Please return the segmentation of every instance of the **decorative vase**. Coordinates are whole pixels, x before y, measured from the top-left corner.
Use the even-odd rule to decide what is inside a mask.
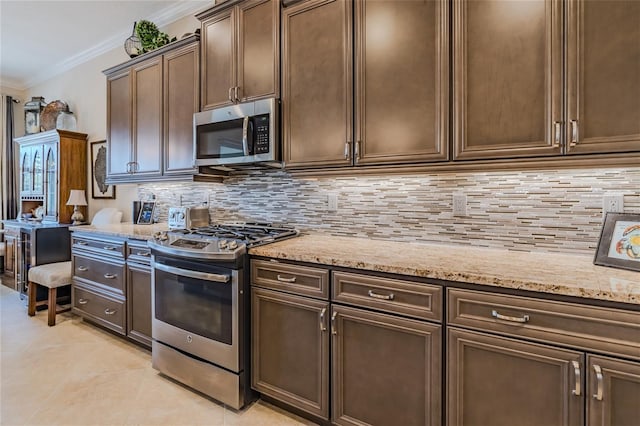
[[[134,22],[132,33],[130,37],[125,40],[124,47],[127,54],[132,58],[137,56],[142,53],[142,44],[140,40],[136,34],[136,26],[137,22]]]

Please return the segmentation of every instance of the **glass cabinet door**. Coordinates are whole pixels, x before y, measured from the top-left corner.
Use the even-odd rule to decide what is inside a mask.
[[[33,195],[44,195],[44,180],[42,152],[42,145],[37,147],[33,147],[33,164],[32,168],[33,172],[33,181],[32,185],[33,191]]]
[[[32,167],[31,158],[31,147],[21,149],[21,193],[26,195],[27,194],[31,194],[32,190],[32,176],[31,165]]]
[[[57,187],[56,174],[57,170],[56,151],[56,146],[45,146],[45,150],[44,189],[44,194],[45,198],[44,201],[45,215],[47,220],[56,220],[58,215],[57,202]]]

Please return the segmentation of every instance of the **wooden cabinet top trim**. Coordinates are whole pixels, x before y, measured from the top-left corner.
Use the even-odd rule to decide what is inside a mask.
[[[193,43],[198,43],[200,39],[200,35],[194,33],[193,35],[171,43],[159,48],[136,57],[128,61],[109,68],[102,71],[105,75],[109,76],[115,73],[121,72],[123,70],[147,60],[161,55],[165,53]]]

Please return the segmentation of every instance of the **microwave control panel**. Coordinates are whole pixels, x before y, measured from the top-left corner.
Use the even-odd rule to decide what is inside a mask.
[[[269,135],[270,131],[269,124],[269,114],[262,114],[254,117],[255,134],[254,149],[254,154],[260,154],[269,152]]]

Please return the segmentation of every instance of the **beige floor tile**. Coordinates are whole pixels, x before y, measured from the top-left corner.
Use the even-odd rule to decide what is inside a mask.
[[[91,324],[70,313],[59,315],[55,327],[46,326],[47,317],[44,311],[31,318],[26,313],[26,306],[16,292],[0,284],[0,425],[150,425],[195,425],[282,426],[311,424],[300,418],[260,401],[239,412],[232,410],[161,375],[151,367],[150,352]]]

